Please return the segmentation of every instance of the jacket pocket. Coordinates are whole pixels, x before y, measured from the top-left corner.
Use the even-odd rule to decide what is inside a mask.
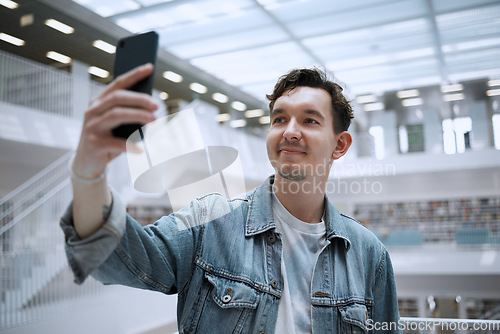
[[[254,309],[257,307],[259,299],[259,294],[255,289],[243,283],[218,276],[206,273],[205,276],[208,281],[213,285],[212,298],[217,305],[222,308],[247,308]]]
[[[341,316],[341,323],[340,325],[341,329],[341,333],[351,333],[355,334],[360,333],[367,333],[367,323],[369,316],[368,309],[366,305],[356,303],[348,305],[339,307],[339,311]]]
[[[234,333],[248,333],[250,323],[254,320],[256,307],[257,308],[261,297],[259,291],[248,285],[233,279],[212,274],[208,272],[204,272],[202,282],[196,294],[195,300],[190,305],[188,314],[183,315],[180,322],[179,333]]]

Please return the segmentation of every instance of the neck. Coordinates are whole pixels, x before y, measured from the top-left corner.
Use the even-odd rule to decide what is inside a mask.
[[[305,222],[312,223],[317,223],[321,221],[324,213],[324,201],[326,180],[311,180],[307,179],[302,181],[291,181],[276,174],[273,187],[275,193],[277,197],[286,209],[296,218]]]

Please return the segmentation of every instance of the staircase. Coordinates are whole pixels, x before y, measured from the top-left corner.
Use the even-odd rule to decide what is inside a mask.
[[[60,229],[58,222],[63,212],[69,203],[71,196],[71,188],[67,170],[67,165],[71,154],[67,153],[15,190],[0,200],[0,247],[2,251],[0,257],[0,329],[13,326],[27,321],[25,312],[28,305],[59,272],[67,266],[64,251],[64,238]]]

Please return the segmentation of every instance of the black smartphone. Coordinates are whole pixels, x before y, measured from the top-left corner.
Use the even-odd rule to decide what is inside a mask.
[[[155,67],[158,47],[158,35],[154,30],[146,33],[138,34],[126,37],[119,40],[117,44],[114,67],[114,78],[122,74],[131,70],[136,67],[150,62]],[[142,127],[145,124],[137,123],[130,123],[120,125],[112,129],[113,136],[126,139],[134,132]],[[154,70],[149,76],[130,87],[129,90],[146,93],[151,95],[154,81]]]

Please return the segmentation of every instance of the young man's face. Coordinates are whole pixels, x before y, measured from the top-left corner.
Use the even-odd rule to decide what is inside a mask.
[[[331,96],[324,90],[319,88],[303,87],[298,87],[286,92],[276,100],[271,116],[271,123],[267,138],[267,150],[270,161],[279,176],[292,181],[301,181],[314,176],[318,176],[327,178],[333,161],[345,153],[337,155],[339,135],[334,133]]]

